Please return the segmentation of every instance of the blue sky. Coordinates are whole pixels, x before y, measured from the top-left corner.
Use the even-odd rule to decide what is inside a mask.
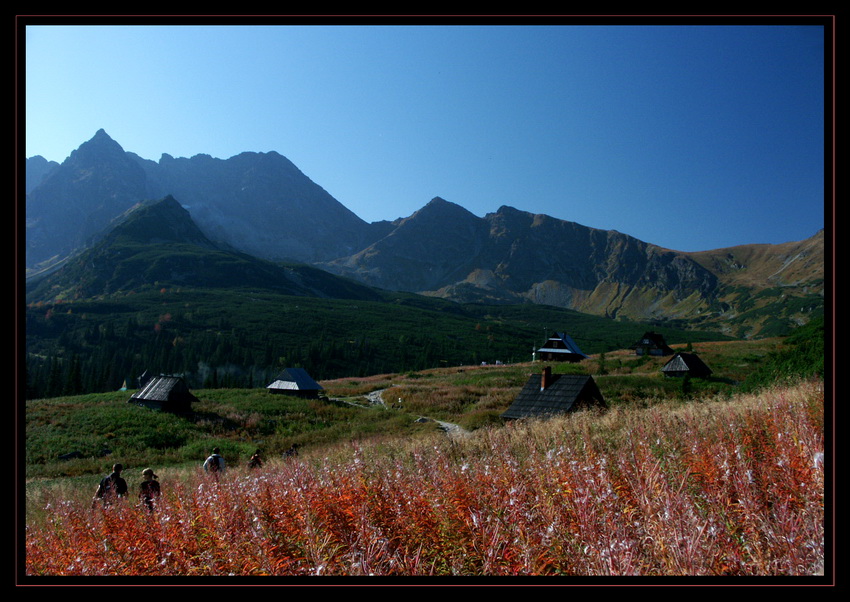
[[[568,25],[414,26],[359,25],[191,26],[38,25],[26,27],[25,152],[60,162],[102,128],[126,150],[156,161],[164,153],[183,158],[202,153],[224,159],[245,151],[277,151],[367,222],[409,216],[437,195],[482,216],[506,205],[598,228],[613,229],[668,248],[690,252],[751,243],[779,243],[807,238],[824,226],[824,37],[821,26],[735,25]]]

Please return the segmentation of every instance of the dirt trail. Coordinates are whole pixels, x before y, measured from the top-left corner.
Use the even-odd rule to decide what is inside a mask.
[[[436,420],[428,417],[420,416],[419,420],[426,421],[434,421],[439,425],[439,429],[446,433],[447,436],[452,437],[464,436],[469,434],[469,431],[456,424],[448,422]],[[388,389],[381,389],[364,395],[371,404],[383,405],[385,407],[392,407],[392,405],[388,406],[382,395]]]

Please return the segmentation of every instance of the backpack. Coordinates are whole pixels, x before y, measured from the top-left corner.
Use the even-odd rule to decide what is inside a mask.
[[[100,483],[96,494],[98,498],[102,498],[108,495],[115,495],[119,497],[127,493],[126,483],[120,476],[113,473],[103,478]]]
[[[100,482],[98,490],[96,494],[98,498],[101,498],[108,494],[112,488],[112,480],[111,476],[105,476]]]
[[[220,469],[220,456],[214,455],[209,458],[213,460],[209,465],[210,472],[218,472]]]

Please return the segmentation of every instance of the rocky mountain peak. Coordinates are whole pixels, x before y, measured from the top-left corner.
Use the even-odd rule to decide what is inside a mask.
[[[99,129],[94,136],[71,153],[69,159],[75,161],[89,161],[118,156],[123,158],[124,153],[124,149],[106,133],[104,129]]]
[[[49,176],[59,165],[56,161],[50,161],[39,155],[26,159],[25,188],[26,194],[29,194],[32,190],[43,182],[45,178]]]
[[[101,129],[40,181],[27,195],[26,252],[28,266],[54,262],[84,247],[106,227],[112,219],[146,196],[145,170]]]
[[[470,219],[478,219],[475,215],[463,207],[440,197],[435,197],[414,214],[411,218],[417,218],[421,219],[426,218],[430,220],[437,219],[462,219],[466,220]]]

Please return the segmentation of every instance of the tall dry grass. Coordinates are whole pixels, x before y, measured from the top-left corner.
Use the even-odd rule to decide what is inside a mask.
[[[824,569],[823,383],[811,381],[726,400],[655,406],[645,410],[614,409],[604,414],[582,413],[543,422],[521,422],[479,431],[463,439],[437,439],[414,445],[399,441],[337,447],[322,457],[303,457],[272,464],[256,472],[234,471],[214,483],[193,470],[163,478],[163,497],[153,515],[139,509],[131,499],[110,508],[91,507],[87,496],[41,496],[26,526],[26,574],[31,575],[589,575],[730,575],[813,575]]]

